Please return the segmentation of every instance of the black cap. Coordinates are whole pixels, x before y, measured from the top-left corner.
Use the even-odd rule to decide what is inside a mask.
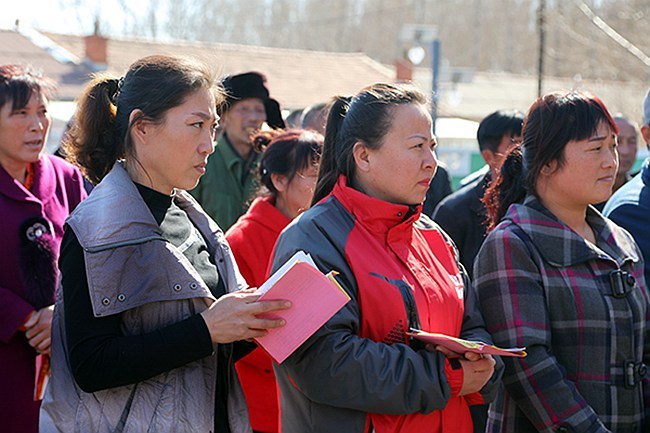
[[[279,103],[270,97],[269,92],[266,86],[266,78],[263,74],[256,72],[249,72],[236,75],[227,76],[221,81],[226,93],[226,106],[222,109],[226,111],[232,103],[241,100],[248,98],[256,98],[261,100],[264,104],[267,118],[266,123],[273,128],[284,128],[285,124],[282,117]]]

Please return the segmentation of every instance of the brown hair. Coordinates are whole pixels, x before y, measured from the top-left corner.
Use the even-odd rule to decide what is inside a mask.
[[[33,93],[42,94],[49,98],[53,96],[55,89],[55,84],[53,80],[45,77],[40,73],[30,67],[17,64],[9,64],[7,65],[0,65],[0,108],[8,103],[12,103],[11,110],[22,109],[27,105]]]
[[[353,97],[335,97],[328,114],[323,151],[317,184],[312,204],[319,202],[331,192],[341,174],[346,176],[349,184],[353,184],[355,173],[355,162],[353,154],[354,144],[358,141],[362,141],[369,147],[375,149],[380,148],[383,144],[383,139],[390,129],[392,122],[393,109],[398,105],[407,104],[427,104],[427,99],[421,91],[410,85],[378,83],[365,88]]]
[[[564,162],[564,149],[569,141],[588,139],[596,130],[601,122],[607,123],[615,133],[619,132],[616,124],[602,101],[591,94],[572,91],[567,93],[550,93],[536,100],[530,108],[524,122],[522,144],[511,149],[507,155],[496,178],[486,192],[483,199],[488,215],[488,230],[492,230],[499,222],[511,204],[521,202],[528,193],[536,194],[535,187],[542,168],[556,160],[560,168]]]
[[[223,103],[223,92],[215,83],[214,76],[204,64],[186,58],[156,55],[143,58],[132,64],[124,77],[120,79],[104,75],[96,77],[86,88],[79,100],[74,124],[64,147],[69,158],[78,165],[90,181],[96,184],[109,172],[116,161],[123,158],[136,158],[129,133],[133,126],[144,119],[161,124],[168,110],[182,104],[188,95],[200,89],[207,89],[213,92],[217,105]],[[130,121],[131,113],[138,108],[142,114]]]
[[[290,182],[298,172],[313,165],[319,164],[323,146],[323,136],[315,131],[299,129],[290,129],[285,131],[279,130],[269,130],[258,133],[254,138],[254,144],[256,151],[263,152],[260,161],[258,174],[261,185],[274,196],[278,193],[271,179],[273,173],[280,174],[286,176]]]

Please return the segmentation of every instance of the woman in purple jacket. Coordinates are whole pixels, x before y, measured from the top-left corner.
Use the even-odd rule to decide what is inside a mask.
[[[0,254],[0,429],[4,432],[38,432],[38,414],[40,402],[35,392],[36,360],[46,363],[41,371],[46,372],[50,345],[50,336],[55,287],[58,278],[57,261],[64,222],[67,216],[86,195],[80,172],[70,164],[59,158],[42,154],[50,125],[50,117],[47,111],[48,98],[53,88],[49,80],[19,65],[0,65],[0,213],[1,217]]]

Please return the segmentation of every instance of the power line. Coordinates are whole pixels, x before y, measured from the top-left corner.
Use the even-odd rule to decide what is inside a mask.
[[[609,37],[637,58],[647,66],[650,66],[650,57],[646,55],[643,51],[630,42],[616,31],[603,20],[594,13],[583,1],[575,0],[579,8],[592,22],[595,25]]]

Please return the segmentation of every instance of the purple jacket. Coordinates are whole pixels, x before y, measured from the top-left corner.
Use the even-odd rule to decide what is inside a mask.
[[[51,241],[57,260],[65,220],[69,214],[86,195],[81,174],[75,167],[58,157],[43,155],[35,165],[34,182],[31,192],[27,190],[0,166],[0,293],[0,397],[0,424],[4,432],[22,431],[20,432],[38,431],[38,402],[33,401],[35,351],[29,346],[24,333],[17,330],[34,307],[25,299],[25,285],[22,273],[34,269],[20,260],[21,241],[20,236],[21,227],[28,220],[42,216],[51,223],[52,234]],[[51,286],[52,294],[55,288]]]

